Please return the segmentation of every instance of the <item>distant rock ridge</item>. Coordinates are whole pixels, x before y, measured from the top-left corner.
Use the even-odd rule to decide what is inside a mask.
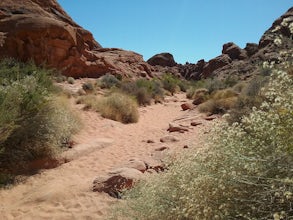
[[[80,77],[98,77],[107,73],[133,78],[144,77],[150,78],[166,72],[189,79],[198,80],[202,78],[236,74],[244,78],[252,75],[263,61],[283,62],[285,60],[292,60],[293,13],[293,7],[273,23],[272,27],[267,30],[261,38],[258,44],[252,43],[247,43],[246,47],[242,49],[233,42],[229,42],[223,45],[222,54],[208,61],[202,59],[195,63],[177,64],[172,54],[168,53],[157,54],[145,62],[140,54],[116,48],[104,48],[95,40],[90,32],[84,29],[74,22],[71,18],[61,7],[56,0],[1,0],[0,5],[0,58],[9,57],[13,57],[22,61],[34,60],[37,65],[44,65],[60,70],[65,76]]]
[[[107,73],[117,74],[129,77],[152,76],[152,67],[144,61],[141,55],[133,52],[114,48],[103,48],[99,43],[95,41],[91,33],[84,29],[74,22],[55,0],[1,0],[0,5],[0,58],[9,57],[13,57],[23,61],[34,60],[37,65],[43,64],[60,70],[64,75],[76,77],[97,77]]]
[[[243,78],[249,77],[249,76],[254,74],[258,67],[260,65],[265,61],[278,63],[286,61],[293,61],[293,6],[286,13],[276,20],[270,28],[264,33],[259,42],[259,44],[253,43],[247,43],[245,48],[243,50],[233,42],[229,42],[223,45],[222,54],[206,62],[203,59],[194,64],[190,63],[172,65],[172,67],[165,65],[160,66],[159,62],[154,63],[148,61],[149,64],[153,65],[156,71],[161,71],[170,72],[174,74],[179,75],[187,79],[198,80],[202,78],[217,76],[237,75]],[[151,60],[161,56],[161,53],[152,57]]]

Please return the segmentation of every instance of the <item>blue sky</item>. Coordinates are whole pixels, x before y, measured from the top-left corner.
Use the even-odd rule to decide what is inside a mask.
[[[165,52],[171,52],[178,63],[183,63],[187,62],[194,63],[203,58],[207,61],[212,58],[221,54],[222,46],[224,43],[232,41],[243,48],[247,42],[252,42],[257,43],[264,32],[272,25],[273,21],[279,17],[293,6],[292,0],[82,0],[57,0],[64,9],[79,25],[92,32],[96,40],[104,47],[115,47],[134,51],[143,55],[145,60],[158,53]]]

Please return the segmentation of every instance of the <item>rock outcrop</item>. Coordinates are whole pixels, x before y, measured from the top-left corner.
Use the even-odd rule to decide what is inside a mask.
[[[293,6],[283,15],[274,22],[271,28],[268,29],[261,38],[258,44],[254,43],[247,43],[245,48],[243,50],[233,42],[229,42],[223,45],[222,54],[208,61],[200,60],[196,64],[189,63],[183,64],[178,64],[167,70],[165,65],[160,68],[157,65],[155,70],[164,72],[165,71],[171,72],[174,74],[179,74],[186,79],[198,80],[204,78],[217,76],[226,77],[230,75],[236,75],[243,79],[249,77],[258,71],[259,66],[265,61],[279,63],[285,61],[293,62],[293,58],[291,55],[293,51]]]
[[[232,42],[230,42],[223,45],[223,47],[222,54],[226,54],[233,60],[242,60],[247,58],[247,54],[245,50],[243,49],[242,49],[234,43]]]
[[[147,64],[148,63],[153,66],[159,65],[160,66],[167,67],[165,66],[172,67],[177,65],[177,64],[174,59],[173,55],[169,53],[160,53],[155,55],[149,59],[147,60]]]
[[[13,1],[5,0],[0,1],[0,58],[7,57],[13,57],[23,61],[34,60],[36,64],[40,64],[55,68],[61,71],[64,75],[76,77],[97,77],[107,73],[118,74],[126,76],[151,76],[152,72],[151,66],[144,62],[142,56],[134,52],[111,48],[105,49],[99,43],[95,41],[91,33],[81,27],[73,21],[70,17],[60,6],[56,0],[49,0],[45,1],[37,0],[15,0]]]

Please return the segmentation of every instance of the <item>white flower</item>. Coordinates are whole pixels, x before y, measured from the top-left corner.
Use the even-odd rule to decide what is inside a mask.
[[[277,38],[274,40],[274,44],[278,46],[279,46],[283,43],[282,42],[281,38]]]

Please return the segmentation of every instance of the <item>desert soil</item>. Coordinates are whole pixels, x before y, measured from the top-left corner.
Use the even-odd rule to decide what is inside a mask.
[[[103,175],[115,167],[121,167],[128,161],[134,158],[143,160],[147,160],[153,156],[155,149],[166,146],[171,150],[181,151],[188,150],[196,145],[194,144],[199,142],[199,134],[203,129],[208,130],[212,122],[203,119],[204,116],[200,114],[195,110],[189,111],[182,111],[180,105],[186,101],[185,94],[177,94],[172,97],[167,97],[164,103],[139,108],[140,118],[138,123],[125,125],[114,121],[102,118],[98,113],[89,111],[82,110],[80,106],[74,105],[80,116],[83,124],[81,131],[73,137],[76,144],[65,154],[72,159],[71,161],[53,169],[41,171],[37,174],[29,177],[24,181],[9,189],[4,189],[0,190],[0,211],[1,215],[0,219],[10,220],[11,219],[54,219],[58,220],[89,219],[106,219],[109,213],[109,207],[118,201],[104,193],[92,192],[93,180],[98,176]],[[175,132],[170,134],[180,139],[175,143],[161,143],[159,139],[169,134],[168,129],[170,122],[187,126],[189,131],[184,133]],[[194,127],[190,126],[191,121],[201,122],[204,124]],[[147,143],[147,140],[151,140],[155,143]],[[187,145],[189,149],[183,149]]]

